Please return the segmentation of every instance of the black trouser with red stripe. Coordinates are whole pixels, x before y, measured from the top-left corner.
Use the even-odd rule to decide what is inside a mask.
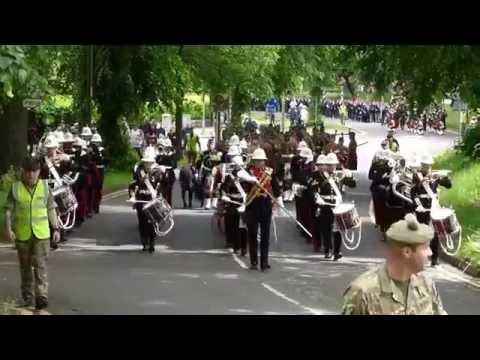
[[[260,264],[262,268],[266,267],[268,264],[269,240],[270,234],[270,227],[272,215],[272,204],[270,198],[266,197],[258,197],[248,206],[246,215],[248,234],[250,258],[251,264],[255,266],[258,264],[258,250],[257,241],[258,229],[260,226]]]

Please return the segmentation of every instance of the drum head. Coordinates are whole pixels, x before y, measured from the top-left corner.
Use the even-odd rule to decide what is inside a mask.
[[[443,220],[453,215],[454,215],[454,210],[446,208],[442,208],[434,211],[431,214],[431,219],[434,220]]]
[[[344,214],[349,212],[353,210],[354,208],[354,204],[345,203],[339,205],[333,209],[333,214],[336,215]]]

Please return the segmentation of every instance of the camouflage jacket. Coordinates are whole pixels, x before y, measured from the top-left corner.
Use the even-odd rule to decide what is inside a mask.
[[[344,302],[342,314],[347,315],[448,315],[443,308],[440,297],[434,282],[423,275],[412,275],[408,290],[408,299],[404,299],[402,292],[388,275],[385,264],[363,274],[351,283],[344,295]]]

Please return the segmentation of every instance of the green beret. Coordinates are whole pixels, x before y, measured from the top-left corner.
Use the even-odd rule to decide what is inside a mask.
[[[417,245],[426,243],[432,240],[434,236],[434,231],[430,226],[423,224],[418,223],[415,214],[407,214],[403,220],[397,222],[390,226],[386,233],[387,239],[393,241],[409,245]]]

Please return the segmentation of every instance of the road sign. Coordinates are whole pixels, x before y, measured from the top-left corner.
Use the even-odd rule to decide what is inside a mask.
[[[459,112],[463,112],[467,111],[467,104],[460,100],[454,100],[452,106],[454,110],[455,111]]]
[[[40,99],[25,99],[23,102],[23,107],[28,108],[35,108],[40,106],[42,102],[42,100]]]

